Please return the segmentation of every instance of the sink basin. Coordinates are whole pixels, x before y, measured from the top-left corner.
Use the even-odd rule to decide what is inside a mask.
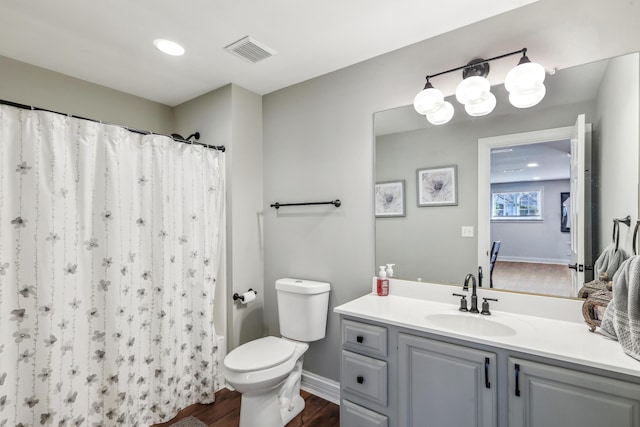
[[[489,336],[510,336],[514,335],[518,332],[509,326],[499,322],[490,319],[485,316],[467,313],[459,313],[437,313],[426,316],[426,321],[435,327],[455,332],[474,335]]]

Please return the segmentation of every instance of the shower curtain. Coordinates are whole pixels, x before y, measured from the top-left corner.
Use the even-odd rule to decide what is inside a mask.
[[[223,246],[224,173],[223,154],[205,147],[176,143],[168,137],[136,134],[117,126],[107,125],[51,113],[0,106],[0,426],[118,426],[144,426],[168,420],[190,403],[211,403],[217,386],[216,337],[213,321],[213,299]]]

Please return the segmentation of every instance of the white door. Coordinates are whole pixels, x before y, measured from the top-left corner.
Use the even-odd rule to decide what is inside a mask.
[[[585,210],[585,133],[586,129],[584,113],[578,116],[571,135],[571,144],[570,197],[571,203],[570,216],[571,254],[569,266],[572,270],[572,295],[576,296],[580,288],[584,283],[585,253],[584,249],[585,229],[585,219],[583,214]]]

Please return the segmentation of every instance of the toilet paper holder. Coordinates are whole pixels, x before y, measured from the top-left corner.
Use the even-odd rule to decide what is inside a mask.
[[[244,296],[237,293],[234,293],[233,296],[233,300],[236,301],[239,299],[240,300],[244,302]],[[247,291],[250,292],[252,292],[257,295],[257,291],[256,291],[251,288]]]

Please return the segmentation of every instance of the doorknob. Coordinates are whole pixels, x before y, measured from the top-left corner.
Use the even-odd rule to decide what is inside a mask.
[[[577,268],[577,263],[573,264],[568,264],[568,268],[573,269],[577,271],[578,267]]]

